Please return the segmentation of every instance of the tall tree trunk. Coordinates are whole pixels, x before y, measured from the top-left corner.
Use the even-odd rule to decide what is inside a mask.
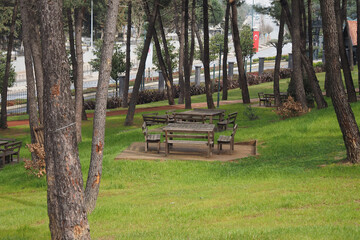
[[[188,10],[189,0],[183,0],[184,23],[184,57],[183,61],[184,73],[185,80],[184,85],[185,89],[184,93],[185,101],[185,109],[191,109],[191,102],[190,87],[190,83],[189,54],[189,43],[188,39],[189,19],[189,12]]]
[[[329,74],[331,91],[331,97],[337,117],[347,151],[347,159],[353,163],[360,163],[360,133],[353,113],[349,103],[346,100],[344,87],[340,78],[339,48],[339,41],[337,31],[339,30],[336,23],[336,19],[333,17],[336,13],[334,7],[334,0],[320,0],[324,38],[324,43],[326,55],[326,70]]]
[[[357,44],[356,52],[357,56],[356,58],[357,58],[358,73],[360,72],[360,44]],[[357,19],[360,19],[360,0],[356,0],[357,14]],[[357,42],[360,43],[360,31],[357,31]],[[358,81],[359,91],[360,93],[360,74],[358,74]],[[360,21],[357,21],[357,29],[360,29]]]
[[[303,109],[307,110],[308,109],[305,95],[305,91],[302,77],[301,64],[301,51],[300,47],[301,43],[300,30],[300,15],[298,11],[300,7],[299,0],[293,0],[291,1],[292,11],[292,29],[291,33],[292,37],[292,46],[293,62],[292,81],[294,81],[297,101],[302,105]]]
[[[68,26],[69,39],[70,51],[70,55],[72,67],[72,72],[74,83],[76,82],[77,72],[77,64],[75,46],[74,32],[73,21],[73,17],[72,10],[70,7],[66,9],[67,18]]]
[[[83,60],[82,41],[81,36],[82,38],[82,29],[84,12],[85,8],[83,7],[79,7],[75,9],[75,36],[76,54],[77,68],[75,86],[75,115],[77,139],[78,143],[82,141],[81,128],[82,115],[83,105]]]
[[[340,0],[335,0],[334,2],[335,4],[336,22],[338,37],[339,49],[341,61],[341,65],[342,67],[345,80],[345,83],[347,91],[347,98],[349,102],[355,102],[357,101],[355,89],[352,78],[351,71],[345,48],[344,40],[342,30],[342,28],[344,20],[344,16],[342,16],[342,12],[340,6]]]
[[[275,106],[279,106],[281,105],[280,96],[280,88],[279,83],[280,75],[279,77],[281,58],[283,45],[284,33],[285,17],[285,13],[283,9],[281,9],[278,38],[277,49],[277,53],[275,61],[274,76],[274,85],[273,85],[275,100]]]
[[[43,112],[44,112],[43,99],[44,81],[42,63],[41,54],[42,56],[41,44],[40,33],[39,18],[37,1],[31,0],[33,1],[29,1],[29,8],[28,12],[29,16],[29,21],[31,21],[30,36],[31,42],[30,40],[33,63],[35,72],[38,107],[39,116],[40,124],[43,124],[44,115]]]
[[[204,42],[203,64],[204,65],[205,85],[207,104],[208,109],[213,109],[215,108],[212,96],[211,87],[210,69],[209,48],[209,37],[208,16],[208,0],[203,0],[203,12]]]
[[[349,53],[348,51],[349,56],[348,61],[349,61],[349,65],[351,72],[353,69],[354,62],[353,59],[353,55],[352,42],[350,36],[348,39]],[[342,16],[341,14],[344,23],[345,23],[346,28],[349,29],[348,21],[347,20],[347,0],[342,0]]]
[[[349,53],[349,62],[350,70],[353,71],[354,67],[354,61],[353,57],[354,57],[353,47],[352,38],[349,37],[348,39]],[[347,27],[345,28],[349,29],[349,24],[347,20],[348,19],[345,19],[345,23]]]
[[[238,27],[237,18],[238,20],[237,14],[237,10],[235,2],[237,1],[233,0],[230,0],[231,10],[232,15],[231,18],[232,27],[233,39],[236,56],[238,66],[239,76],[239,84],[241,88],[242,92],[242,97],[244,105],[245,104],[250,103],[250,99],[247,82],[244,66],[243,57],[241,48],[239,31]]]
[[[151,17],[151,21],[149,22],[148,29],[145,40],[139,65],[138,70],[133,88],[133,92],[132,92],[129,106],[128,111],[125,122],[125,126],[129,126],[132,125],[137,101],[138,95],[143,73],[145,68],[145,63],[148,51],[151,41],[152,35],[153,37],[153,32],[158,10],[158,0],[155,0],[153,13],[152,13]],[[146,3],[145,1],[144,4]]]
[[[126,62],[125,81],[123,93],[122,106],[123,108],[127,108],[128,106],[128,95],[130,78],[131,58],[130,60],[131,48],[131,37],[132,17],[132,1],[128,1],[128,5],[127,24],[127,31],[126,50]]]
[[[16,19],[17,15],[18,4],[16,0],[14,5],[11,23],[10,31],[7,49],[7,54],[5,72],[3,82],[1,97],[1,128],[5,129],[8,127],[7,122],[7,101],[8,85],[10,73],[11,63],[11,53],[13,45],[14,36]]]
[[[328,106],[323,96],[315,71],[313,67],[310,63],[309,59],[306,55],[302,54],[301,57],[303,65],[307,73],[309,80],[312,92],[314,96],[317,106],[318,109],[326,108]]]
[[[161,37],[162,39],[165,56],[167,68],[168,70],[168,76],[170,81],[171,89],[175,89],[173,87],[173,71],[172,64],[170,56],[165,33],[163,24],[162,19],[160,12],[158,14],[158,20],[160,28]],[[174,95],[174,90],[173,92],[173,97]]]
[[[310,63],[313,64],[313,36],[312,29],[313,31],[312,24],[312,4],[311,0],[309,0],[307,1],[308,5],[308,41],[309,57]]]
[[[99,73],[99,77],[96,95],[96,103],[93,122],[93,130],[92,143],[91,158],[85,192],[85,202],[86,210],[89,214],[94,210],[99,190],[102,173],[102,165],[105,133],[106,113],[106,109],[108,93],[108,89],[112,62],[113,51],[115,40],[117,17],[118,19],[119,0],[109,0],[107,6],[107,11],[103,44],[101,54],[101,61]]]
[[[302,43],[305,46],[306,46],[306,38],[307,32],[306,30],[307,28],[306,23],[307,25],[306,18],[307,20],[306,16],[305,5],[304,0],[299,0],[300,6],[300,32]],[[307,54],[307,50],[305,47],[304,49],[303,48],[304,54]]]
[[[36,99],[35,88],[35,82],[33,69],[32,58],[30,42],[35,40],[30,38],[30,30],[31,26],[29,16],[29,12],[28,12],[31,8],[31,6],[28,6],[32,3],[30,1],[20,0],[20,9],[22,24],[23,22],[22,32],[24,48],[25,68],[26,72],[27,92],[28,99],[29,103],[29,121],[30,129],[31,143],[35,143],[36,141],[34,133],[33,128],[39,126],[39,121],[37,111]],[[35,163],[38,159],[36,154],[32,153],[32,159]]]
[[[228,96],[228,83],[227,66],[228,46],[228,41],[229,23],[230,9],[230,5],[229,1],[226,1],[225,21],[224,32],[224,46],[223,65],[223,89],[222,100],[227,100]]]
[[[296,41],[296,46],[300,45],[302,62],[304,65],[306,71],[310,80],[311,85],[313,94],[314,94],[318,109],[319,108],[326,108],[327,104],[323,96],[313,67],[310,63],[309,58],[304,53],[305,45],[303,45],[301,41]],[[285,12],[285,17],[287,25],[292,36],[293,36],[293,26],[291,19],[295,18],[291,15],[289,6],[287,0],[280,0],[280,1],[282,8]],[[305,90],[303,98],[305,99]],[[297,11],[295,15],[298,15]],[[293,47],[294,49],[294,45],[293,43]]]
[[[184,103],[185,93],[184,71],[184,65],[185,37],[185,15],[183,7],[183,1],[185,0],[182,0],[181,3],[182,4],[181,11],[181,16],[179,38],[179,45],[180,43],[179,50],[179,78],[178,76],[179,81],[180,93],[178,101],[179,104],[183,104]]]
[[[192,1],[191,18],[191,43],[190,48],[189,65],[190,74],[191,76],[191,72],[193,64],[195,51],[195,24],[196,24],[195,20],[195,16],[196,0],[194,0]]]
[[[63,27],[62,1],[59,0],[50,2],[46,0],[41,0],[41,26],[42,56],[45,82],[44,89],[44,134],[45,139],[44,144],[46,156],[46,166],[48,189],[48,207],[49,223],[52,239],[90,239],[89,227],[84,203],[83,186],[83,181],[76,139],[76,131],[73,102],[71,98],[69,68],[67,60]]]
[[[196,21],[196,15],[195,18],[195,28],[194,28],[197,40],[198,40],[198,44],[200,52],[200,59],[204,64],[204,49],[203,45],[204,46],[202,41],[201,36],[198,25]]]
[[[157,56],[162,73],[165,80],[167,92],[168,100],[169,105],[173,105],[175,104],[174,100],[173,93],[172,85],[169,78],[167,69],[166,68],[164,60],[162,55],[160,43],[157,34],[157,32],[154,24],[153,34],[156,51]],[[147,2],[145,5],[145,10],[147,15],[149,16],[148,19],[150,22],[150,10]],[[158,8],[158,12],[157,14],[159,17],[160,12]]]

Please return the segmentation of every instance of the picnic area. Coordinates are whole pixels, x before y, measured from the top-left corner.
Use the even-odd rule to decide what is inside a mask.
[[[165,159],[164,136],[161,136],[160,153],[157,153],[156,144],[150,144],[146,155],[144,135],[142,130],[143,114],[156,112],[160,115],[166,115],[169,107],[165,101],[138,106],[133,126],[124,127],[125,115],[120,113],[125,109],[109,111],[107,117],[102,179],[96,210],[88,217],[93,239],[300,239],[358,239],[358,230],[360,189],[359,166],[343,164],[346,155],[340,130],[332,107],[320,110],[315,109],[299,117],[282,120],[274,111],[273,107],[258,107],[258,92],[270,91],[272,82],[249,87],[252,100],[251,104],[259,118],[251,121],[244,114],[248,106],[236,101],[239,95],[239,89],[229,91],[229,105],[222,101],[219,108],[226,111],[225,117],[230,113],[237,111],[235,143],[257,140],[256,153],[242,158],[238,154],[237,143],[232,155],[225,151],[217,155],[217,140],[220,135],[231,135],[232,125],[226,130],[215,131],[213,153],[210,159],[206,157],[207,145],[203,143],[201,151],[191,153],[191,160],[187,160],[186,144],[175,144]],[[7,165],[0,170],[1,227],[0,238],[29,239],[49,239],[45,177],[39,178],[27,174],[22,162]],[[83,174],[88,174],[92,132],[92,119],[83,122],[83,141],[78,145]],[[13,137],[25,144],[30,142],[29,126],[18,125],[1,131],[1,137]],[[194,108],[206,108],[204,95],[192,97]],[[129,151],[138,152],[137,158],[116,160],[118,156]],[[22,146],[19,157],[30,159],[30,152]],[[360,104],[356,103],[352,105],[356,117],[360,115]],[[174,112],[185,112],[183,105],[174,105]],[[155,134],[156,124],[148,127],[151,134]],[[318,77],[323,84],[325,73],[321,73]],[[287,83],[286,79],[280,82],[283,89]],[[178,154],[184,158],[179,160],[173,159]],[[20,116],[10,119],[21,121]],[[149,160],[145,156],[158,156]],[[224,145],[222,149],[227,150],[228,146]],[[190,123],[202,124],[202,121]]]

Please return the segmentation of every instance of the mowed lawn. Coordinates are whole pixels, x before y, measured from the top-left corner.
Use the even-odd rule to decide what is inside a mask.
[[[239,128],[235,141],[241,141],[257,139],[259,156],[240,159],[234,162],[166,161],[114,161],[115,156],[135,141],[144,141],[140,127],[142,123],[141,113],[135,116],[135,126],[128,127],[123,126],[125,115],[111,117],[107,118],[103,171],[99,196],[96,208],[89,218],[92,239],[360,239],[360,165],[343,164],[346,154],[342,137],[330,99],[326,99],[331,107],[321,110],[313,109],[307,115],[282,121],[270,108],[253,108],[260,119],[253,121],[248,120],[243,114],[247,106],[240,104],[225,105],[220,107],[230,112],[237,111]],[[0,239],[49,239],[46,193],[46,180],[27,175],[22,163],[7,166],[0,170]],[[90,159],[92,128],[92,121],[85,121],[83,125],[83,142],[79,145],[79,149],[84,178],[86,179]],[[29,129],[25,125],[0,131],[2,137],[15,137],[29,143]],[[256,97],[258,91],[272,92],[272,82],[250,87],[251,97]],[[240,99],[241,90],[230,90],[229,99]],[[360,103],[354,103],[352,107],[359,123],[360,120]],[[192,97],[194,103],[206,101],[204,96]],[[23,157],[30,158],[29,152],[23,147],[21,152]],[[286,90],[288,80],[281,80],[282,90]],[[319,75],[322,86],[324,74]],[[166,105],[165,101],[156,105]]]

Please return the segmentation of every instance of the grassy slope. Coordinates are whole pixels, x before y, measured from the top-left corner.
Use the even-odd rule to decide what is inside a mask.
[[[342,165],[336,164],[346,156],[341,135],[333,109],[313,110],[308,114],[301,117],[282,121],[269,109],[256,109],[260,119],[255,121],[248,121],[242,114],[246,107],[240,104],[222,106],[229,112],[239,111],[238,123],[241,127],[236,136],[236,141],[256,139],[261,143],[258,150],[261,156],[246,158],[233,163],[173,161],[113,161],[114,157],[133,141],[142,141],[143,137],[139,128],[141,121],[140,115],[135,116],[136,126],[129,128],[123,126],[125,116],[108,117],[107,122],[103,175],[99,197],[95,211],[89,216],[91,232],[94,239],[301,239],[358,239],[360,214],[360,183],[359,166]],[[0,170],[0,239],[49,239],[46,198],[46,179],[36,179],[26,175],[22,164],[15,164]],[[86,175],[89,164],[91,143],[91,120],[83,124],[83,142],[79,147],[83,174]],[[24,141],[29,141],[28,135],[24,136],[29,130],[25,127],[18,127],[0,132],[1,136],[14,136]],[[271,91],[272,83],[268,83],[251,87],[251,96],[255,98],[258,91]],[[237,99],[240,95],[240,90],[232,90],[228,99]],[[352,104],[356,117],[360,115],[360,103]],[[204,101],[203,96],[192,97],[194,103]],[[22,149],[23,157],[29,157],[27,150]],[[281,85],[285,88],[287,80],[283,80]]]

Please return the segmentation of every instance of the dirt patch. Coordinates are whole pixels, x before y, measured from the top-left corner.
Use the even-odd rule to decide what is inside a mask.
[[[229,149],[229,145],[224,145],[219,155],[218,153],[217,146],[214,147],[213,153],[210,157],[206,157],[207,147],[205,146],[196,146],[184,144],[179,144],[172,147],[168,156],[165,156],[165,144],[163,143],[161,144],[159,153],[157,153],[157,144],[150,144],[149,149],[147,153],[145,153],[145,142],[135,142],[115,158],[115,160],[158,160],[162,161],[169,160],[182,160],[189,161],[187,160],[206,161],[218,161],[225,162],[234,161],[238,159],[257,155],[256,146],[256,139],[255,141],[243,142],[235,143],[233,152],[231,155]]]

